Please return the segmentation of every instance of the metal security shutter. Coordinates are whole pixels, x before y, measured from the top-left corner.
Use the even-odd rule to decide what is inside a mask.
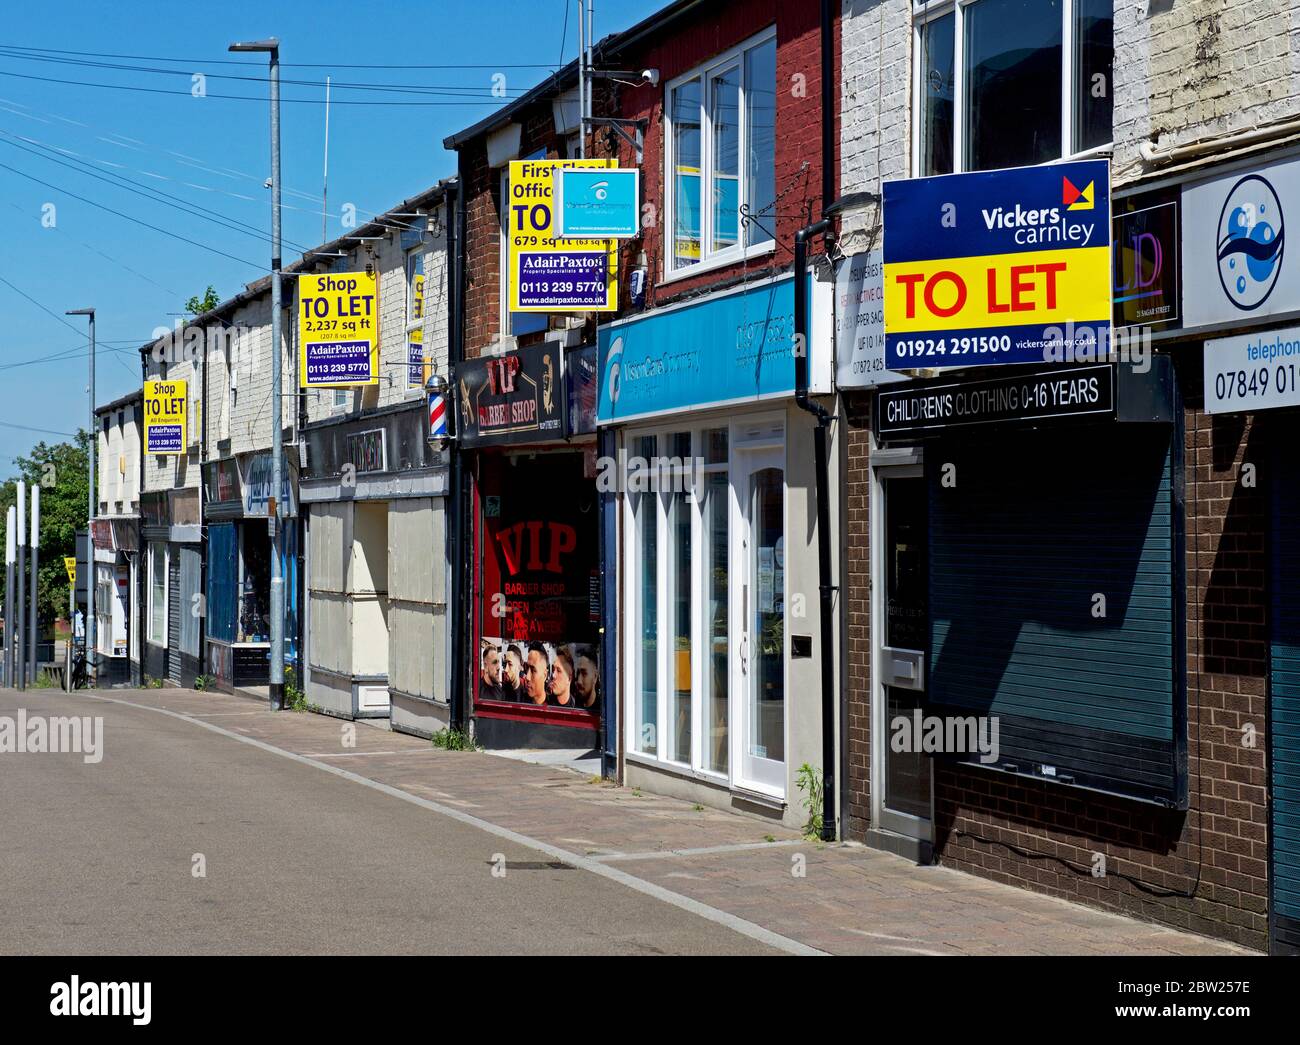
[[[179,647],[183,653],[197,661],[199,655],[199,640],[200,608],[197,597],[202,592],[201,581],[201,554],[197,548],[185,547],[180,550],[180,585],[181,593]]]
[[[1181,680],[1182,637],[1181,453],[1171,425],[1109,425],[969,434],[939,442],[925,452],[931,515],[929,698],[935,714],[997,716],[1001,769],[1172,805],[1186,804],[1185,697]],[[1105,597],[1104,617],[1094,615],[1099,595]]]
[[[167,675],[170,680],[179,684],[182,679],[180,645],[180,614],[181,604],[179,548],[173,544],[169,558],[168,595],[168,628]]]
[[[1300,436],[1300,419],[1291,418],[1289,425],[1284,422],[1272,443],[1276,447],[1272,487],[1271,555],[1270,718],[1271,869],[1273,950],[1280,953],[1300,954],[1300,520],[1300,460],[1294,451]]]

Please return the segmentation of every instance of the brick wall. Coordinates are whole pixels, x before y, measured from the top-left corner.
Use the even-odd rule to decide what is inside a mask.
[[[935,850],[940,863],[997,880],[1263,949],[1267,932],[1265,735],[1267,659],[1265,611],[1266,487],[1246,488],[1240,482],[1241,464],[1251,462],[1264,469],[1263,442],[1258,425],[1243,415],[1206,416],[1201,411],[1201,373],[1197,345],[1180,353],[1178,371],[1186,408],[1187,675],[1189,811],[1178,813],[1116,798],[960,767],[937,765],[935,783]],[[1105,855],[1107,876],[1094,879],[1091,870],[1096,852]],[[1242,726],[1256,726],[1258,746],[1243,746]]]
[[[652,221],[639,239],[629,243],[622,258],[625,272],[644,250],[650,275],[646,306],[660,305],[747,273],[753,279],[791,266],[795,231],[821,216],[821,54],[819,5],[782,3],[777,0],[747,0],[710,6],[699,15],[676,24],[644,46],[620,54],[619,62],[629,68],[658,68],[661,78],[659,86],[620,87],[618,101],[622,118],[647,120],[641,190]],[[775,24],[777,45],[775,186],[778,198],[775,217],[764,217],[763,224],[775,232],[776,251],[751,257],[747,262],[713,270],[698,276],[660,283],[666,273],[664,185],[665,85]],[[627,144],[619,143],[619,166],[633,166],[636,157]]]
[[[1208,136],[1252,129],[1257,125],[1300,115],[1300,8],[1287,0],[1117,0],[1115,7],[1114,117],[1114,181],[1119,184],[1144,172],[1137,146],[1154,139],[1161,148],[1180,145]]]
[[[347,251],[347,258],[337,259],[334,271],[360,271],[369,263],[374,263],[378,288],[379,386],[359,387],[348,390],[343,406],[335,407],[334,389],[318,389],[305,391],[308,423],[366,408],[380,408],[425,397],[422,387],[407,387],[407,307],[406,254],[399,231],[390,231],[370,244],[372,254],[358,244]],[[447,292],[447,219],[445,205],[433,209],[438,232],[425,236],[423,247],[425,279],[423,337],[425,356],[434,360],[440,372],[446,372],[448,337]],[[295,373],[293,387],[298,387]]]
[[[870,454],[872,437],[869,428],[869,398],[864,395],[845,399],[847,422],[844,431],[846,449],[844,535],[842,547],[846,622],[845,659],[848,806],[843,812],[843,834],[850,839],[862,840],[871,825],[870,767],[871,720],[870,707],[871,690],[870,551]]]

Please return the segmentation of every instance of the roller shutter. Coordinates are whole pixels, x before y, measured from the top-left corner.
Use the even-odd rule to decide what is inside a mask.
[[[1006,429],[940,440],[925,452],[931,511],[929,698],[934,714],[997,716],[1000,752],[996,768],[1180,807],[1186,806],[1186,727],[1183,663],[1181,449],[1171,425],[1110,425],[1033,430]]]
[[[1300,419],[1290,418],[1272,440],[1275,453],[1271,530],[1270,750],[1272,927],[1275,952],[1300,954],[1300,460],[1295,451],[1300,434]]]

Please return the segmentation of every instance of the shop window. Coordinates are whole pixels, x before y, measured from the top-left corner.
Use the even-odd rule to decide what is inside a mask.
[[[629,520],[625,570],[629,581],[629,749],[641,755],[725,778],[729,777],[735,643],[731,604],[741,582],[733,572],[733,496],[728,428],[718,427],[633,436],[628,442],[629,475],[627,501]],[[784,750],[784,720],[778,715],[778,738],[764,736],[778,759]],[[769,611],[780,613],[780,602],[769,588]],[[783,650],[775,656],[773,671],[783,673]],[[645,483],[630,478],[636,469],[644,469]]]
[[[151,543],[149,547],[149,589],[148,640],[155,645],[167,646],[168,559],[168,549],[165,544]]]
[[[584,476],[582,453],[556,453],[525,457],[483,455],[477,484],[481,513],[476,533],[479,598],[476,615],[478,680],[475,698],[475,715],[511,719],[525,712],[530,720],[594,730],[601,712],[599,564],[595,483]]]
[[[1113,0],[972,0],[945,5],[915,3],[917,86],[915,171],[920,176],[1038,164],[1105,146],[1112,137]]]
[[[775,238],[775,158],[776,36],[772,30],[669,84],[665,140],[671,177],[668,194],[668,222],[673,241],[669,261],[670,271],[683,271],[703,262],[725,264],[750,252],[771,249]]]

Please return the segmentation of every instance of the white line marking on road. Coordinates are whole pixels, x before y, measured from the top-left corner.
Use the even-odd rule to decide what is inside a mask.
[[[235,732],[182,713],[123,700],[84,693],[85,698],[167,715],[263,750],[321,770],[438,813],[523,847],[529,848],[618,883],[790,954],[823,956],[824,952],[732,914],[670,890],[589,858],[500,826],[442,803],[432,801],[352,772]]]

